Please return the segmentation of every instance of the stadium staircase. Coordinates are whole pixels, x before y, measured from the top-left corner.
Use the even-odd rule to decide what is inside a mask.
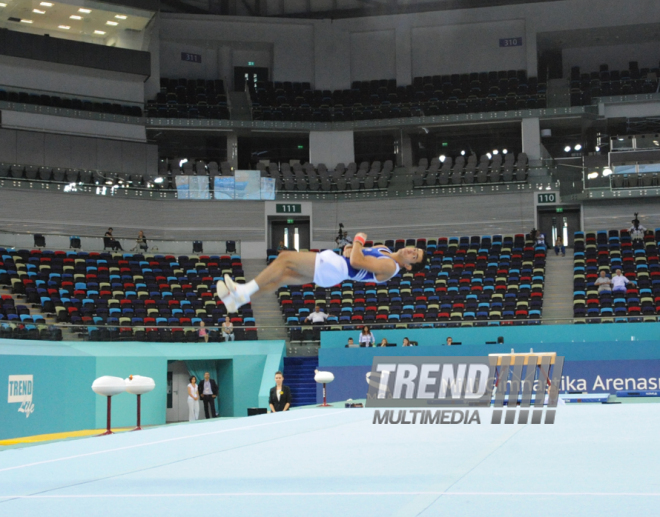
[[[283,320],[277,297],[274,295],[261,296],[251,302],[255,318],[258,323],[258,336],[260,340],[287,340],[288,336]],[[266,261],[261,259],[243,259],[243,270],[247,281],[254,279],[266,266]]]
[[[565,257],[555,255],[554,249],[550,248],[547,254],[542,319],[542,323],[547,324],[566,324],[570,322],[566,321],[555,321],[558,319],[573,318],[573,249],[567,248]]]
[[[283,374],[285,379],[284,383],[291,388],[292,402],[292,407],[317,404],[317,400],[316,396],[317,384],[314,380],[314,372],[318,367],[318,357],[285,357]]]
[[[232,120],[252,120],[252,116],[248,96],[246,92],[229,92],[228,98],[231,108],[231,116]]]

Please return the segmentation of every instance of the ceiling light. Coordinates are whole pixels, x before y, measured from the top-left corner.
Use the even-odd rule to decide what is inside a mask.
[[[492,154],[491,153],[487,153],[486,156],[489,158],[487,159],[491,159],[492,158]]]
[[[466,154],[465,150],[462,150],[460,154],[463,156]]]
[[[70,19],[77,20],[82,20],[82,17],[77,15],[72,15],[71,14]]]
[[[570,152],[572,148],[570,147],[572,146],[567,146],[569,145],[565,146],[564,151],[568,153],[569,152]]]
[[[494,149],[492,152],[493,155],[496,155],[500,152],[496,149]]]
[[[35,9],[33,9],[33,12],[39,14],[46,14],[46,12],[41,10]]]
[[[446,159],[446,156],[444,155],[440,155],[439,160],[444,163]]]
[[[52,7],[53,5],[53,3],[47,2],[42,2],[41,1],[40,6],[47,7]]]
[[[77,11],[79,12],[87,14],[91,13],[91,10],[83,8],[81,8]]]
[[[96,30],[95,29],[94,34],[99,35],[105,35],[105,32],[104,31]]]
[[[603,169],[603,171],[602,173],[605,178],[613,173],[612,169],[608,167],[608,168]]]
[[[19,20],[23,23],[31,24],[34,22],[31,20],[23,19]]]
[[[162,177],[158,177],[154,179],[154,183],[156,184],[160,184],[164,181]]]
[[[115,26],[119,25],[118,24],[118,22],[112,21],[108,21],[107,20],[106,25]]]
[[[123,15],[115,15],[115,18],[118,19],[124,20],[127,19],[127,16]]]
[[[7,4],[5,3],[0,3],[0,7],[7,7]]]
[[[502,154],[507,154],[508,152],[508,150],[507,149],[503,149],[502,152]]]
[[[596,152],[600,152],[600,146],[596,146],[595,149]]]
[[[59,25],[58,27],[59,29],[68,30],[70,29],[70,26],[63,25]]]
[[[574,146],[574,150],[576,151],[580,151],[582,149],[582,145],[581,144],[577,144]]]
[[[599,174],[597,171],[596,171],[589,173],[587,177],[589,178],[587,179],[594,179],[598,178]]]

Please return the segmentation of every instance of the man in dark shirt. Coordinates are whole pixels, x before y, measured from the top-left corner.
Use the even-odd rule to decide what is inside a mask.
[[[281,371],[277,371],[275,375],[276,386],[270,389],[269,405],[271,412],[276,412],[287,411],[291,404],[291,395],[289,387],[283,385],[283,375]]]
[[[215,401],[218,394],[218,387],[215,381],[210,378],[209,372],[205,372],[203,380],[198,385],[198,389],[200,397],[203,402],[206,419],[212,418],[216,418]],[[210,409],[211,416],[209,416],[209,405]]]

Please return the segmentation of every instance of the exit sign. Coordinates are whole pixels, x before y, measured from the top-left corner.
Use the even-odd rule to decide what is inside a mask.
[[[302,212],[301,208],[301,204],[276,204],[276,213],[300,213]]]
[[[248,66],[254,66],[255,64],[255,62],[253,61],[248,61]]]
[[[542,193],[544,194],[538,193],[537,196],[538,204],[549,204],[556,203],[557,201],[557,197],[555,193]]]
[[[557,209],[556,207],[556,212],[559,213],[563,213],[564,209],[562,207],[558,207]]]
[[[294,224],[295,222],[295,220],[293,219],[287,219],[287,224]]]

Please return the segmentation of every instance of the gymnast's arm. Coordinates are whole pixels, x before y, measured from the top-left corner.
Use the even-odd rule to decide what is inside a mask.
[[[377,274],[385,274],[392,275],[395,273],[396,267],[394,261],[388,260],[381,260],[377,258],[369,256],[365,256],[363,253],[363,246],[359,240],[354,240],[352,248],[350,252],[350,262],[351,266],[357,269],[362,269]],[[366,240],[366,234],[362,233],[358,233],[357,236],[363,236]]]

